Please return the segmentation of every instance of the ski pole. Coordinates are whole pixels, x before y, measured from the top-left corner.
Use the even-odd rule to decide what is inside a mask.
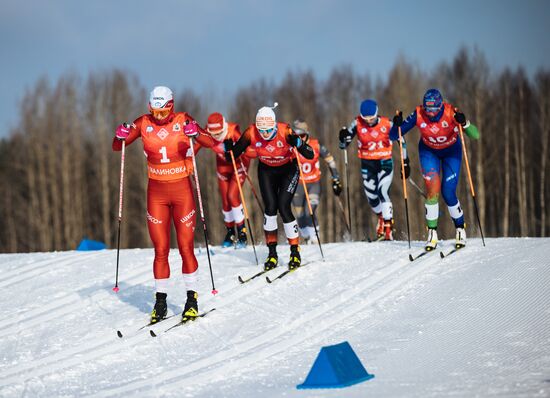
[[[348,164],[348,148],[346,147],[344,154],[345,169],[346,177],[346,192],[347,196],[348,218],[348,223],[349,227],[350,237],[352,237],[352,232],[351,227],[352,223],[351,218],[351,214],[350,187],[349,169]]]
[[[239,172],[236,164],[234,155],[231,149],[230,153],[236,179],[243,207],[245,217],[249,230],[256,262],[256,265],[259,265],[258,259],[256,251],[252,228],[250,222],[250,218],[249,218],[245,200],[240,180]],[[244,166],[241,161],[242,168],[244,168]]]
[[[472,179],[470,170],[467,152],[466,145],[463,135],[463,129],[461,124],[459,124],[459,129],[463,153],[465,161],[470,188],[472,197],[473,198],[474,206],[479,227],[482,240],[483,246],[485,246],[484,236],[480,220],[477,203]]]
[[[246,168],[245,168],[243,163],[240,159],[241,167],[245,175],[247,180],[249,183],[254,196],[263,215],[264,211],[264,210],[260,200],[256,191],[253,183],[250,177],[247,172]]]
[[[121,226],[123,203],[123,197],[124,175],[124,171],[125,149],[125,142],[123,139],[122,143],[121,156],[120,174],[119,195],[118,223],[117,244],[116,276],[115,285],[112,290],[115,292],[119,291],[118,283],[119,265],[120,242],[121,230]],[[127,126],[126,122],[124,126]]]
[[[197,193],[198,201],[199,203],[200,215],[203,226],[205,241],[207,255],[212,285],[212,294],[214,295],[219,292],[215,289],[211,262],[209,246],[209,242],[206,223],[204,213],[201,194],[195,155],[193,138],[190,137],[190,150],[192,158],[193,166],[193,171]]]
[[[295,154],[297,160],[300,178],[302,182],[305,195],[312,221],[314,227],[317,240],[323,261],[325,260],[317,228],[317,224],[316,222],[315,215],[312,209],[306,184],[303,175],[301,163],[299,156],[300,155],[295,147],[294,149]]]
[[[426,194],[425,193],[415,182],[412,178],[410,175],[408,179],[411,184],[419,193],[419,194],[425,198],[427,198]]]
[[[404,162],[403,155],[403,150],[402,137],[401,126],[398,126],[399,142],[400,154],[401,168],[403,187],[405,205],[406,213],[407,228],[408,244],[409,249],[411,249],[410,231],[409,218],[408,207],[407,188],[406,183]],[[396,111],[396,114],[399,114],[399,111]]]
[[[351,237],[351,231],[350,227],[345,211],[344,206],[340,197],[338,195],[337,198],[337,202],[341,211],[345,224],[347,230]]]

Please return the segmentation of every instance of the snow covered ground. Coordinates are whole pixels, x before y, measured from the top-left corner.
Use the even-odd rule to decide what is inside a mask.
[[[212,296],[205,251],[197,252],[202,274],[199,304],[201,311],[216,307],[216,311],[192,324],[163,333],[176,319],[168,320],[156,326],[157,338],[137,329],[146,322],[153,303],[152,249],[121,251],[120,292],[113,293],[116,251],[15,254],[0,255],[0,397],[120,396],[219,397],[391,397],[491,396],[550,397],[550,239],[519,239],[488,239],[484,248],[480,240],[470,239],[467,248],[441,261],[437,252],[410,263],[406,242],[324,244],[326,262],[321,262],[317,246],[303,247],[302,256],[309,265],[270,285],[262,277],[240,286],[236,275],[248,276],[257,271],[252,250],[215,249],[212,259],[218,296]],[[374,379],[340,390],[296,390],[296,385],[303,382],[321,347],[348,341]],[[177,250],[171,251],[172,277],[168,296],[170,313],[180,313],[184,299]],[[288,258],[288,246],[280,246],[280,259]],[[261,260],[267,255],[264,247],[258,249]],[[124,338],[117,338],[116,330],[124,332]],[[413,242],[415,253],[422,243]]]

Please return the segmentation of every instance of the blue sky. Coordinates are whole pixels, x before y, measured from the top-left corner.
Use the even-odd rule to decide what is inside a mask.
[[[399,55],[427,70],[444,60],[452,60],[460,46],[476,46],[483,51],[494,70],[522,65],[531,76],[539,67],[550,68],[550,1],[538,0],[509,1],[487,0],[438,1],[302,0],[255,1],[251,0],[164,0],[160,1],[122,0],[113,1],[28,0],[22,1],[0,0],[0,83],[3,93],[0,100],[0,137],[18,121],[17,106],[25,91],[44,75],[54,80],[66,72],[76,72],[85,77],[90,72],[119,68],[133,72],[147,88],[159,84],[167,85],[178,91],[188,86],[199,93],[209,91],[229,99],[236,89],[262,77],[278,81],[289,70],[312,69],[319,78],[325,78],[336,65],[351,64],[358,71],[370,71],[373,76],[385,77]]]

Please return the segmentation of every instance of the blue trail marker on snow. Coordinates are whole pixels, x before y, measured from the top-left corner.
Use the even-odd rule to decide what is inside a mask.
[[[317,357],[304,383],[297,385],[297,389],[308,389],[339,388],[346,387],[374,378],[374,375],[367,373],[359,359],[347,341],[336,345],[323,347]]]
[[[102,242],[86,239],[82,239],[78,246],[76,250],[78,251],[82,251],[101,250],[106,249],[106,244]]]

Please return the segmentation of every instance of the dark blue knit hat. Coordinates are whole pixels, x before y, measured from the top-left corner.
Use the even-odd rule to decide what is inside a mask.
[[[360,108],[360,115],[363,117],[370,117],[377,116],[378,114],[378,107],[376,101],[375,101],[371,99],[366,99],[361,103]]]

